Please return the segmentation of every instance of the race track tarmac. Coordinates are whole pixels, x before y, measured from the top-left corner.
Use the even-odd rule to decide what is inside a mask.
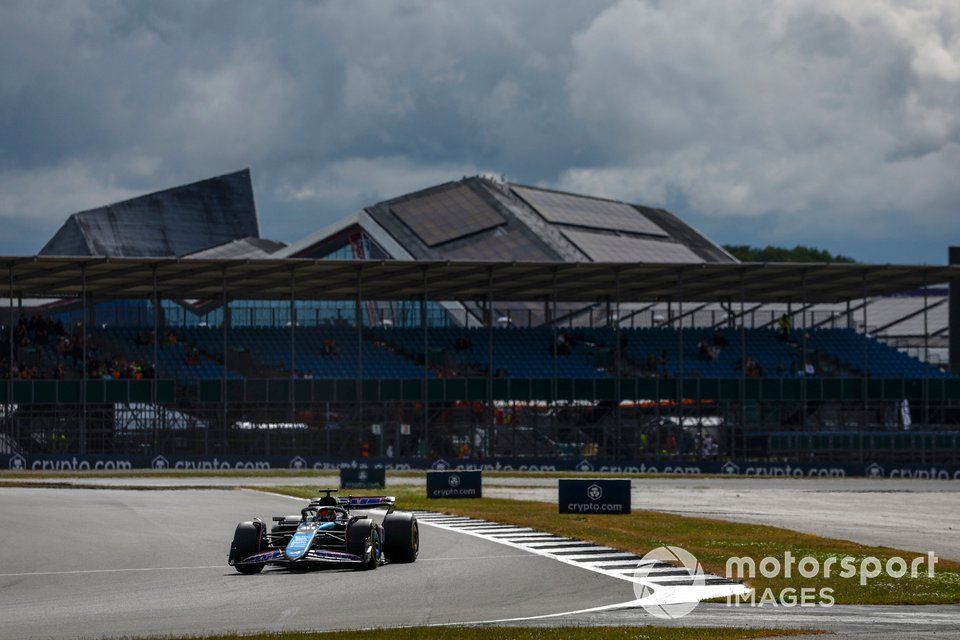
[[[225,563],[234,527],[239,520],[298,512],[298,502],[283,497],[244,491],[151,491],[3,488],[0,497],[0,639],[27,638],[61,639],[288,630],[309,630],[482,621],[565,612],[631,600],[634,592],[628,583],[485,540],[427,526],[421,527],[422,553],[416,564],[383,566],[372,572],[329,570],[295,573],[271,568],[256,576],[241,576]]]

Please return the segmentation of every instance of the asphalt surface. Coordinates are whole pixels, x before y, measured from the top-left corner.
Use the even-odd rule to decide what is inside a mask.
[[[631,584],[492,542],[423,525],[422,552],[416,564],[383,566],[371,573],[337,569],[296,573],[271,568],[257,576],[242,576],[225,564],[236,521],[258,515],[264,518],[297,512],[298,503],[282,497],[243,491],[149,491],[4,488],[0,496],[0,638],[64,639],[289,630],[314,630],[477,621],[541,615],[622,602],[633,598]]]

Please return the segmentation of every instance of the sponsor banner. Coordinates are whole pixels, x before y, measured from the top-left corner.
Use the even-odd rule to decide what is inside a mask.
[[[426,484],[427,498],[482,498],[482,484],[481,471],[461,471],[457,470],[445,471],[432,470],[427,472]]]
[[[631,481],[627,479],[610,479],[595,478],[591,479],[560,479],[558,495],[559,514],[592,514],[615,515],[629,514],[631,510]]]
[[[381,489],[385,488],[385,480],[386,470],[382,468],[372,468],[351,467],[340,469],[340,489]]]
[[[821,464],[732,460],[728,461],[683,461],[666,459],[626,460],[609,460],[590,458],[487,458],[482,461],[454,459],[380,458],[352,458],[298,455],[290,456],[195,456],[171,454],[118,454],[0,454],[0,469],[31,471],[110,471],[139,469],[170,470],[289,470],[338,472],[343,469],[467,471],[574,472],[605,474],[610,473],[639,473],[685,475],[733,475],[771,477],[850,477],[960,480],[960,466],[952,465],[867,462],[860,464],[826,463]]]

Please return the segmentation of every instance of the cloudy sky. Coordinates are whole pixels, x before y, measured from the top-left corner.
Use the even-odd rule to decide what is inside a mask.
[[[0,254],[36,252],[70,212],[245,167],[252,168],[263,236],[290,241],[374,201],[468,174],[493,172],[514,180],[668,207],[720,242],[760,244],[811,244],[869,261],[942,263],[949,243],[960,244],[960,3],[950,0],[920,2],[791,0],[650,2],[624,1],[268,2],[0,1]]]

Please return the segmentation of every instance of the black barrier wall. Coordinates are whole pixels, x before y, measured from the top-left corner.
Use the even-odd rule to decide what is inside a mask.
[[[590,479],[560,479],[559,484],[558,498],[559,514],[585,514],[622,515],[631,513],[631,481],[626,479],[611,479],[594,478]]]
[[[426,483],[427,498],[482,498],[482,484],[481,471],[464,471],[454,470],[452,471],[428,471]]]
[[[340,489],[381,489],[385,488],[385,475],[386,471],[383,467],[377,468],[364,468],[351,467],[340,469]]]
[[[512,471],[525,472],[640,473],[686,476],[708,475],[762,477],[850,477],[960,480],[960,465],[891,463],[870,461],[858,464],[819,464],[784,462],[761,462],[737,460],[692,462],[661,460],[607,460],[592,458],[489,458],[482,461],[456,460],[452,463],[442,459],[431,460],[414,458],[369,458],[294,456],[208,456],[146,455],[0,454],[0,470],[25,471],[106,471],[142,469],[175,470],[258,470],[285,469],[336,472],[344,468],[382,468],[388,470]]]

